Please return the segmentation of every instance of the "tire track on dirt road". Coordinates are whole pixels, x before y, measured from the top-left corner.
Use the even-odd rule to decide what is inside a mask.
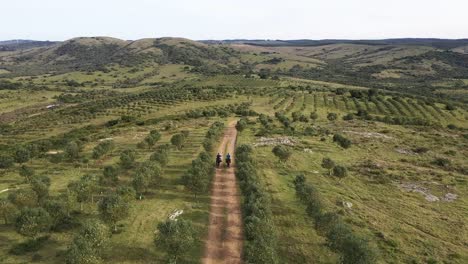
[[[238,264],[242,263],[243,236],[243,227],[241,214],[240,197],[234,172],[235,156],[235,149],[237,133],[235,126],[236,122],[234,121],[229,123],[217,152],[219,152],[224,158],[227,153],[231,153],[232,159],[231,168],[217,168],[212,185],[208,236],[205,243],[205,253],[201,263],[208,264],[215,264],[219,263],[234,264]]]

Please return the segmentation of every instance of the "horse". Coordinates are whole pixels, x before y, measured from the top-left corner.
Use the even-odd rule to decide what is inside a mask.
[[[218,167],[219,168],[222,161],[221,162],[221,158],[217,157],[216,160],[216,167]]]
[[[228,168],[230,168],[231,160],[232,159],[226,159],[226,164]]]

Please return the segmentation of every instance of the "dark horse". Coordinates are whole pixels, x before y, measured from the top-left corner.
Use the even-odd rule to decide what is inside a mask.
[[[229,158],[227,159],[226,160],[226,164],[229,169],[231,163],[231,159]]]
[[[216,160],[216,167],[218,167],[218,169],[221,163],[222,162],[221,157],[217,157]]]

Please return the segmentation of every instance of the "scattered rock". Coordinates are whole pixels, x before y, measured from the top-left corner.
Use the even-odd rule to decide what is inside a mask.
[[[426,194],[425,197],[426,200],[430,202],[436,202],[441,200],[436,196],[431,194],[430,194]]]
[[[445,202],[452,202],[458,198],[458,195],[451,193],[447,193],[443,196],[445,197],[440,198],[430,193],[428,189],[417,184],[413,183],[405,183],[398,185],[402,188],[407,191],[420,193],[425,196],[425,199],[430,202],[444,201]]]
[[[398,148],[394,150],[397,151],[395,152],[402,154],[411,155],[415,155],[418,154],[410,150],[399,148]]]
[[[183,210],[175,210],[170,214],[169,219],[169,220],[173,221],[177,221],[177,217],[181,215],[183,212]]]
[[[447,193],[447,195],[446,193],[442,199],[444,201],[448,202],[452,202],[458,198],[458,195],[451,193]]]
[[[108,137],[108,138],[99,139],[99,142],[108,141],[113,140],[113,138],[112,137]]]
[[[305,153],[312,153],[314,152],[310,149],[306,148],[303,150]]]
[[[252,145],[255,147],[262,146],[281,145],[294,146],[296,143],[296,141],[288,137],[283,137],[271,138],[261,137],[261,138],[257,140],[257,142]]]
[[[348,208],[348,209],[352,208],[353,204],[351,202],[343,201],[342,203],[343,207]]]
[[[392,137],[386,135],[381,133],[373,132],[366,132],[348,131],[342,131],[349,134],[354,134],[362,136],[366,138],[379,138],[388,139],[392,139]]]
[[[402,183],[404,184],[400,184],[400,187],[407,191],[412,192],[416,192],[421,194],[424,195],[426,200],[430,202],[433,202],[441,200],[436,196],[435,196],[430,193],[429,193],[428,189],[417,184],[413,183]]]

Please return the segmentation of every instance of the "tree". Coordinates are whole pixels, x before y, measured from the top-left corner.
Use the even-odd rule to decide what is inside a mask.
[[[80,180],[73,182],[68,185],[69,189],[76,194],[76,199],[78,200],[76,201],[80,203],[80,209],[82,212],[83,208],[83,203],[91,201],[92,203],[93,199],[93,195],[96,189],[96,183],[94,179],[91,175],[86,175],[82,177],[81,176]]]
[[[117,167],[110,165],[106,166],[105,165],[103,172],[103,176],[106,181],[109,181],[113,183],[117,183],[118,181],[119,170]]]
[[[19,172],[20,176],[24,177],[25,178],[25,182],[29,183],[30,181],[31,183],[32,178],[34,175],[34,170],[31,168],[25,165],[23,165],[19,168]]]
[[[150,147],[154,146],[160,139],[161,138],[161,134],[157,131],[155,130],[151,130],[149,135],[144,139],[144,142]]]
[[[279,161],[285,162],[289,159],[292,154],[292,153],[289,148],[286,147],[281,145],[278,145],[274,147],[272,151],[274,155],[278,157],[281,160]]]
[[[337,119],[338,115],[335,113],[329,113],[327,114],[327,118],[329,121],[333,121]]]
[[[70,161],[71,161],[75,160],[79,158],[80,148],[78,144],[74,141],[70,141],[66,146],[64,152],[65,157]]]
[[[110,196],[106,196],[100,200],[98,206],[98,210],[100,214],[101,219],[112,227],[115,232],[117,231],[117,222],[123,219],[128,216],[129,212],[129,205],[123,198],[118,195],[112,195]]]
[[[48,197],[49,193],[50,182],[50,178],[44,175],[43,176],[39,176],[33,177],[30,184],[32,189],[36,194],[38,198],[39,202],[42,202]]]
[[[310,115],[310,119],[314,120],[314,121],[318,119],[318,115],[317,112],[312,112]]]
[[[142,198],[142,196],[146,191],[150,183],[150,179],[146,176],[148,175],[140,174],[135,174],[135,175],[132,181],[132,185],[139,197],[139,200],[143,199]]]
[[[135,163],[136,157],[136,155],[134,151],[129,149],[125,150],[120,154],[120,163],[121,167],[125,169],[129,169],[133,167]]]
[[[61,199],[56,199],[54,200],[47,200],[44,204],[44,209],[49,213],[51,220],[51,228],[56,230],[57,229],[62,225],[67,224],[69,224],[71,219],[68,215],[68,210],[67,206],[66,201],[60,200]]]
[[[12,157],[4,155],[0,155],[0,169],[5,169],[9,168],[13,166],[14,160]]]
[[[158,235],[157,233],[154,241],[156,246],[161,248],[167,252],[169,263],[177,263],[177,261],[182,255],[190,250],[194,246],[195,242],[195,232],[192,223],[186,220],[180,219],[176,221],[168,220],[162,223],[158,224]]]
[[[332,173],[332,170],[335,165],[335,162],[331,159],[327,157],[323,158],[322,161],[321,166],[324,168],[329,170],[329,175],[333,174]]]
[[[171,144],[175,146],[176,146],[176,148],[180,150],[183,146],[186,140],[184,135],[182,134],[176,134],[172,136],[171,140]]]
[[[240,132],[241,132],[246,128],[248,124],[246,119],[244,118],[243,118],[239,120],[236,125],[236,129]]]
[[[347,176],[347,171],[346,167],[338,165],[336,165],[333,169],[333,175],[340,178],[343,178]]]
[[[28,161],[29,161],[30,157],[30,151],[26,148],[21,146],[16,149],[14,157],[16,162],[19,163],[24,163]]]
[[[129,203],[136,198],[136,192],[134,188],[130,186],[119,186],[117,189],[116,193],[125,201],[128,203]]]
[[[79,232],[74,238],[72,243],[69,247],[66,253],[66,264],[88,264],[101,263],[100,254],[101,250],[107,242],[109,237],[109,231],[107,227],[101,223],[95,220],[91,220],[84,223]]]
[[[167,144],[165,144],[158,147],[157,148],[155,152],[150,156],[150,160],[158,162],[161,166],[161,167],[165,167],[169,161],[169,145]]]
[[[22,209],[21,210],[15,222],[15,230],[20,234],[24,236],[34,238],[40,233],[49,231],[51,225],[49,224],[51,223],[49,214],[42,208],[31,208],[27,207]]]
[[[112,140],[105,140],[97,145],[93,150],[92,157],[93,159],[97,159],[101,157],[112,150],[114,148],[114,144]]]
[[[2,217],[4,221],[5,224],[8,224],[10,220],[12,220],[16,213],[16,208],[8,199],[4,198],[0,198],[0,217]]]
[[[192,161],[192,165],[188,172],[183,176],[182,180],[186,188],[196,195],[204,192],[208,189],[209,183],[209,167],[207,167],[211,165],[206,164],[210,161],[205,161],[200,155],[198,158]]]
[[[162,171],[160,167],[157,163],[151,162],[146,162],[139,166],[136,172],[137,175],[141,175],[145,178],[149,179],[150,183],[154,185],[156,185],[159,181],[160,180],[162,175]]]

